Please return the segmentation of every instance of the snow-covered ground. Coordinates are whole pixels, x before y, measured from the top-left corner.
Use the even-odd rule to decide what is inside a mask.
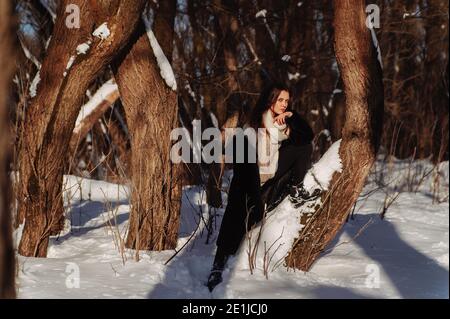
[[[286,298],[449,298],[449,205],[448,162],[442,163],[439,169],[440,175],[438,189],[432,165],[426,161],[394,161],[389,164],[377,162],[356,206],[353,218],[346,223],[338,236],[307,273],[287,269],[281,264],[270,263],[267,279],[259,263],[251,275],[244,247],[240,256],[233,257],[224,273],[224,282],[211,293],[204,285],[212,263],[215,247],[214,243],[224,209],[216,211],[215,230],[208,243],[205,225],[200,219],[200,211],[207,219],[208,213],[204,191],[198,186],[184,188],[178,249],[195,233],[185,247],[165,266],[166,261],[174,255],[174,251],[152,252],[142,251],[138,262],[133,259],[134,251],[120,252],[121,242],[124,238],[130,210],[127,187],[84,179],[67,176],[66,194],[68,222],[66,232],[52,239],[47,259],[18,257],[18,274],[19,298]],[[281,230],[289,222],[278,215],[297,213],[288,201],[283,201],[271,217]],[[395,198],[398,191],[400,193],[388,209],[383,220],[379,216],[386,199]],[[230,175],[224,181],[224,187],[228,187]],[[441,203],[433,202],[433,197],[440,199]]]

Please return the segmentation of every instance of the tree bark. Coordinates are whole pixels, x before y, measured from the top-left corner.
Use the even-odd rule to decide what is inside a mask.
[[[45,257],[50,234],[55,233],[63,227],[62,178],[66,168],[69,141],[81,106],[83,97],[90,83],[124,46],[135,27],[146,1],[117,0],[113,1],[64,0],[60,4],[51,42],[40,72],[41,80],[37,88],[37,94],[26,111],[21,144],[19,151],[21,194],[19,198],[19,214],[25,217],[25,225],[18,252],[25,256]],[[65,7],[69,4],[79,5],[81,18],[81,27],[72,29],[66,27]],[[110,35],[101,39],[92,35],[92,31],[103,24],[107,23]],[[77,54],[76,47],[91,40],[90,49],[84,54]],[[75,58],[70,68],[71,57]]]
[[[381,68],[377,60],[377,54],[371,39],[370,31],[365,24],[365,2],[361,0],[336,0],[334,4],[335,50],[339,68],[342,76],[346,98],[346,114],[339,153],[343,166],[342,173],[334,173],[329,190],[322,197],[323,204],[315,211],[302,230],[286,260],[288,266],[308,271],[321,252],[335,236],[344,223],[348,213],[360,194],[369,171],[374,161],[379,144],[382,126],[383,108],[383,89]]]
[[[8,109],[7,104],[10,93],[10,87],[14,61],[14,57],[12,45],[12,9],[9,1],[1,1],[0,6],[0,104],[0,197],[0,298],[15,298],[16,294],[15,289],[15,260],[12,235],[11,210],[11,181],[9,173],[12,155],[11,148],[11,137],[8,119]]]
[[[178,114],[177,93],[168,87],[162,78],[151,46],[143,25],[141,22],[123,54],[114,64],[114,72],[125,111],[131,139],[132,177],[132,190],[130,222],[126,244],[128,248],[136,249],[136,257],[139,258],[139,250],[162,250],[175,248],[177,243],[181,194],[180,165],[174,165],[170,160],[170,150],[171,146],[170,133],[172,129],[178,126]],[[168,33],[162,32],[159,37]]]

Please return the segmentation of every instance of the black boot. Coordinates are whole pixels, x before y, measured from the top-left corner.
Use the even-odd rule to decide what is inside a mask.
[[[290,190],[289,199],[294,205],[297,208],[304,204],[304,203],[312,201],[316,199],[322,194],[322,190],[318,188],[314,189],[310,194],[304,187],[303,182],[298,185],[294,185],[290,186]]]
[[[222,282],[222,273],[225,267],[227,261],[230,255],[228,254],[223,253],[219,248],[216,254],[211,272],[208,278],[207,286],[210,292],[219,284]]]
[[[222,271],[224,270],[212,270],[208,278],[207,286],[210,292],[212,292],[215,287],[222,282]]]

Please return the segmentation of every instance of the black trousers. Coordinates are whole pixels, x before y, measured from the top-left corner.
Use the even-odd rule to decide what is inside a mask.
[[[259,169],[257,163],[249,163],[233,164],[233,170],[234,174],[232,179],[228,196],[228,202],[221,225],[217,241],[217,255],[232,255],[236,253],[246,232],[250,230],[252,226],[261,221],[264,215],[265,208],[278,201],[285,194],[289,184],[298,184],[303,181],[304,176],[311,166],[312,145],[310,144],[300,146],[292,144],[285,144],[280,147],[279,154],[278,167],[274,177],[267,181],[262,187],[260,186]]]

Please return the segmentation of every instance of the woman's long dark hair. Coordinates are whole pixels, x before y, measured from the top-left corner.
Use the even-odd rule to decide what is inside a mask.
[[[275,83],[268,86],[263,89],[255,106],[247,122],[249,126],[257,130],[262,124],[262,117],[263,113],[267,110],[276,102],[278,97],[282,91],[286,91],[290,93],[289,88],[285,85],[281,83]]]

